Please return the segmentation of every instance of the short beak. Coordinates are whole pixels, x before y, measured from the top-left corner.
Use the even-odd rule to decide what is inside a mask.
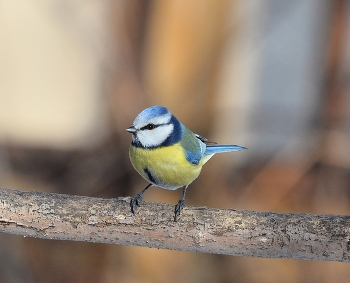
[[[126,129],[129,133],[135,133],[136,131],[135,127],[133,126],[130,127]]]

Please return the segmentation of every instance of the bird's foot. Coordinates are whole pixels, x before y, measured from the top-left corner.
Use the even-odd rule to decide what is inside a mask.
[[[131,211],[134,215],[135,214],[135,210],[136,206],[140,206],[140,204],[143,200],[143,195],[140,193],[135,196],[135,197],[131,199],[130,203]]]
[[[176,223],[177,219],[177,218],[180,214],[180,213],[185,206],[185,199],[180,199],[178,203],[175,207],[175,213],[174,220]]]

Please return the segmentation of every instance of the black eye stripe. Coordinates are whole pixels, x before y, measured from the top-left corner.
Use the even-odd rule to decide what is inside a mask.
[[[139,129],[141,130],[151,130],[157,127],[158,127],[158,125],[150,124],[149,124],[141,128]]]
[[[153,124],[149,124],[145,126],[140,128],[140,130],[152,130],[160,126],[167,125],[171,124],[172,123],[167,123],[165,124],[156,124],[158,125]],[[152,129],[149,128],[150,125],[152,125]]]

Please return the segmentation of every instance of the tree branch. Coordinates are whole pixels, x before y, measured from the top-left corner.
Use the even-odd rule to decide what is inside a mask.
[[[180,216],[178,222],[173,222],[174,205],[159,203],[144,202],[134,216],[130,213],[130,198],[106,199],[5,189],[0,189],[0,232],[22,235],[36,238],[79,241],[150,247],[186,251],[190,251],[241,256],[338,261],[350,262],[350,216],[333,215],[285,214],[245,211],[210,209],[203,207],[185,207]]]

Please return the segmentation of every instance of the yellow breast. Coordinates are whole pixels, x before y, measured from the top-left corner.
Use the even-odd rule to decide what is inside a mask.
[[[202,160],[197,166],[187,161],[183,148],[178,143],[173,145],[165,147],[161,147],[153,149],[144,149],[132,146],[130,146],[129,153],[131,162],[137,172],[147,180],[151,182],[149,174],[155,179],[158,186],[168,189],[175,189],[190,184],[193,180],[197,178],[200,173],[203,164]]]

